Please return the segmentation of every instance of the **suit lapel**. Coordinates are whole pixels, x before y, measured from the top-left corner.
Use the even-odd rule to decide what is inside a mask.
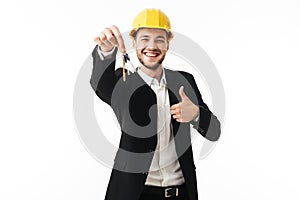
[[[178,80],[182,79],[182,78],[179,73],[165,68],[165,73],[168,91],[169,97],[170,106],[179,103],[180,97],[178,92],[181,85],[180,84],[181,81]],[[139,85],[143,85],[151,90],[155,94],[154,92],[148,84],[139,76],[137,72],[132,74],[135,80]],[[173,131],[172,131],[174,136],[176,136],[177,133],[180,125],[179,121],[178,123],[171,115],[171,120]],[[156,99],[154,99],[153,100],[156,104]]]
[[[179,87],[178,80],[178,78],[174,72],[170,70],[165,68],[165,73],[167,84],[168,91],[169,97],[170,106],[171,106],[175,104],[179,103],[179,99],[178,92],[177,92]],[[178,131],[180,123],[178,122],[171,116],[171,120],[173,131],[172,130],[174,137],[175,137]]]

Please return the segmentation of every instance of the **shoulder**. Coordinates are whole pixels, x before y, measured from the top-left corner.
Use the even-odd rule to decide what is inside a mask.
[[[177,70],[173,70],[165,67],[165,69],[164,67],[166,73],[171,74],[171,75],[174,74],[178,73],[182,75],[187,79],[189,80],[193,80],[194,79],[193,75],[185,71]]]

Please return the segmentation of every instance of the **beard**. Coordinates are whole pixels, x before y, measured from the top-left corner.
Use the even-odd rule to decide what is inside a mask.
[[[152,70],[156,70],[162,63],[164,59],[166,54],[161,52],[160,50],[153,50],[155,51],[161,54],[158,54],[163,56],[155,63],[150,65],[149,64],[145,64],[144,60],[143,59],[143,53],[145,49],[142,49],[139,53],[137,50],[137,56],[141,64],[148,69]]]

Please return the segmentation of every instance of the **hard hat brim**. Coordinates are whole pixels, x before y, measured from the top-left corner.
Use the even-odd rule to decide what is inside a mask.
[[[132,29],[129,33],[129,36],[133,39],[135,39],[136,33],[137,33],[139,29],[141,29],[146,28],[144,29],[152,28],[159,29],[163,30],[167,32],[168,39],[170,42],[171,38],[172,40],[174,36],[173,33],[169,30],[165,29],[156,27],[140,27]]]

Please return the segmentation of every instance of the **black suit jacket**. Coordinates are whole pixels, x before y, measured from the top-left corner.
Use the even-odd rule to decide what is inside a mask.
[[[157,142],[157,125],[156,96],[154,92],[143,80],[137,73],[133,73],[126,77],[125,83],[122,78],[122,69],[115,70],[115,62],[117,50],[114,53],[112,58],[102,61],[99,56],[97,51],[97,45],[92,53],[93,59],[93,68],[90,82],[93,89],[99,98],[111,106],[120,124],[122,133],[118,151],[116,155],[115,160],[107,190],[105,200],[138,200],[146,180],[156,146]],[[165,68],[165,73],[169,95],[170,105],[179,103],[181,99],[178,93],[180,86],[184,86],[185,93],[195,104],[199,106],[200,112],[199,122],[192,125],[200,134],[209,140],[214,141],[218,140],[220,133],[220,124],[216,116],[213,115],[203,100],[192,75],[182,71],[173,71]],[[179,123],[171,117],[171,121],[177,155],[187,188],[188,195],[190,200],[198,200],[196,175],[192,149],[189,123]]]

